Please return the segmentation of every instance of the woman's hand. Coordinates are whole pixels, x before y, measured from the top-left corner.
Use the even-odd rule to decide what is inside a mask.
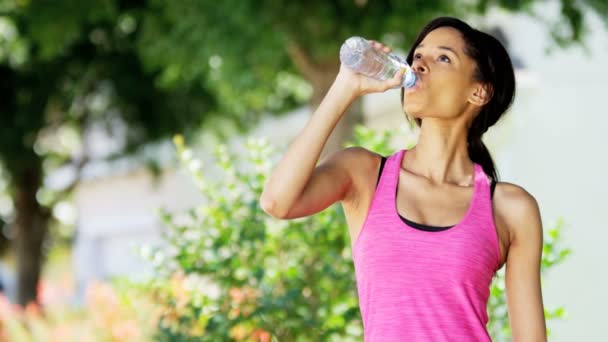
[[[334,83],[337,83],[352,93],[356,97],[371,93],[379,92],[383,92],[387,90],[401,85],[403,77],[403,70],[396,73],[393,78],[382,81],[356,73],[341,63],[339,72]],[[386,53],[390,53],[392,50],[388,46],[373,40],[368,40],[374,49]]]

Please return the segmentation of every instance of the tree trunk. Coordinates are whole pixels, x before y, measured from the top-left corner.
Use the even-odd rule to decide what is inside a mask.
[[[48,229],[49,216],[37,201],[36,195],[41,185],[42,177],[41,167],[37,166],[29,169],[22,173],[16,183],[15,203],[16,215],[15,225],[16,231],[14,245],[17,264],[17,303],[24,306],[31,302],[37,302],[37,293],[43,256],[43,243]]]
[[[344,143],[353,138],[354,128],[356,125],[363,122],[363,115],[361,101],[361,97],[353,102],[334,129],[327,142],[321,154],[321,159],[343,148]],[[321,73],[317,73],[315,78],[311,80],[313,87],[313,94],[311,100],[311,105],[315,110],[319,105],[331,86],[338,72],[338,66],[332,71]]]
[[[328,61],[314,61],[309,51],[301,44],[297,40],[293,39],[287,45],[287,52],[294,64],[305,78],[312,84],[313,90],[311,101],[311,105],[313,109],[317,108],[331,86],[339,71],[340,65],[338,57]],[[343,144],[353,137],[353,129],[356,124],[363,122],[361,99],[358,99],[352,104],[336,126],[329,138],[321,154],[320,159],[330,154],[343,148]]]

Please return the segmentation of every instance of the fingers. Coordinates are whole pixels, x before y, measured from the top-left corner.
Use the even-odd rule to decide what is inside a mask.
[[[390,89],[400,88],[402,86],[402,82],[404,73],[404,70],[400,70],[390,79],[382,81],[372,79],[366,80],[369,82],[365,88],[369,89],[368,93],[377,92],[383,92]]]
[[[375,49],[380,50],[386,53],[390,53],[392,50],[391,48],[377,41],[373,40],[369,40],[369,41]]]
[[[401,69],[395,74],[391,80],[392,81],[391,88],[394,87],[400,86],[401,85],[403,81],[403,77],[405,69]]]

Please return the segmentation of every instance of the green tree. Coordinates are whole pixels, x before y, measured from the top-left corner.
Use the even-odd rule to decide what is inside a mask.
[[[62,1],[0,1],[0,110],[2,121],[0,137],[0,162],[4,170],[3,176],[14,205],[14,214],[9,219],[14,237],[12,242],[17,260],[18,302],[22,304],[35,300],[43,256],[43,246],[52,217],[53,205],[67,197],[78,179],[78,173],[91,157],[87,136],[97,127],[102,127],[122,143],[106,158],[111,158],[128,153],[136,153],[143,143],[154,141],[183,130],[189,131],[197,127],[204,114],[212,110],[215,105],[212,95],[199,84],[163,88],[156,83],[158,73],[144,68],[137,53],[138,28],[132,23],[141,15],[142,9],[130,1],[102,1],[86,2],[66,0]],[[50,189],[45,181],[51,173],[60,168],[72,171],[74,175],[72,183],[58,188]],[[121,137],[113,132],[120,128],[126,133]]]

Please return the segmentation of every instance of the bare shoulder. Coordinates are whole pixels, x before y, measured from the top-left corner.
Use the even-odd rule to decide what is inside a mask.
[[[345,167],[351,172],[355,175],[369,168],[373,168],[375,163],[376,165],[379,161],[381,156],[378,154],[363,147],[357,146],[351,146],[343,149],[336,153],[336,156],[339,160],[341,166]]]
[[[377,174],[382,156],[377,153],[360,146],[351,146],[353,147],[348,147],[338,152],[341,165],[347,169],[350,174],[353,184],[348,195],[346,196],[345,201],[350,202],[358,202],[358,198],[369,188],[369,179],[376,180],[369,175]]]
[[[359,146],[351,146],[338,151],[336,154],[341,156],[342,159],[346,162],[359,162],[371,157],[373,155],[377,155],[377,154],[363,147]]]
[[[495,197],[497,201],[500,201],[503,206],[507,206],[509,210],[524,210],[528,209],[532,206],[536,206],[537,204],[536,199],[525,189],[519,185],[507,182],[498,182],[496,186],[495,193]]]
[[[372,199],[377,177],[379,171],[382,155],[366,149],[362,147],[351,147],[342,151],[344,156],[343,161],[348,168],[352,182],[348,192],[341,203],[343,207],[345,216],[351,237],[351,241],[355,241],[360,232],[364,222]]]
[[[498,220],[504,225],[508,232],[511,241],[514,242],[519,238],[542,234],[542,228],[540,222],[540,213],[538,203],[534,196],[521,186],[512,183],[504,182],[499,182],[496,186],[494,196],[494,204]]]

